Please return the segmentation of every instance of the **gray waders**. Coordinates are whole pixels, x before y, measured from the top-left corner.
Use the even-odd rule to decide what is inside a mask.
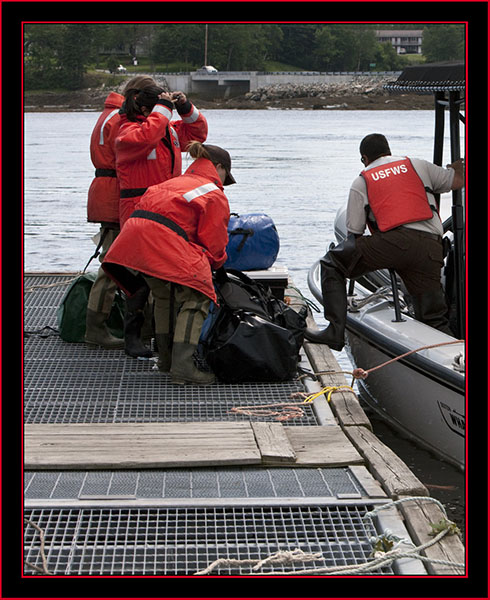
[[[200,385],[208,385],[215,382],[214,374],[200,370],[195,364],[194,357],[198,344],[202,327],[210,306],[210,299],[200,292],[192,288],[151,277],[144,277],[150,287],[154,298],[155,336],[159,356],[158,365],[159,370],[163,372],[170,372],[172,383],[179,385],[191,384]]]

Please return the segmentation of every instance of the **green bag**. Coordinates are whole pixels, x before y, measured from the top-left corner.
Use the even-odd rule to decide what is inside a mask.
[[[64,295],[60,305],[57,311],[57,319],[59,334],[63,341],[79,343],[84,341],[86,326],[86,315],[89,295],[98,272],[89,272],[81,275],[71,283]],[[122,338],[125,308],[125,302],[120,291],[117,290],[107,325],[112,334],[117,337]]]

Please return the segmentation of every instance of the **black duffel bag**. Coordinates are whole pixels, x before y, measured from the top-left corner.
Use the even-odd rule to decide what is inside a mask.
[[[280,300],[272,296],[270,289],[251,279],[240,271],[220,269],[215,277],[215,286],[220,306],[215,310],[205,336],[201,340],[205,360],[218,378],[225,383],[252,382],[277,382],[291,380],[296,376],[300,350],[306,325],[306,307],[299,313]]]

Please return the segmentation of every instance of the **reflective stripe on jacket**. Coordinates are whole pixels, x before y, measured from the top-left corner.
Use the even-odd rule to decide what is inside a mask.
[[[115,155],[115,142],[118,132],[120,120],[119,110],[124,100],[123,96],[112,91],[105,100],[104,110],[100,115],[91,136],[90,145],[90,153],[92,162],[96,170],[96,176],[92,182],[88,192],[87,213],[87,221],[92,222],[104,222],[119,223],[119,186],[115,170],[116,166]]]
[[[121,114],[121,124],[116,142],[116,167],[121,189],[124,193],[121,197],[120,210],[121,227],[133,211],[141,196],[147,188],[182,174],[182,162],[181,153],[193,139],[204,143],[207,137],[208,126],[205,118],[191,103],[189,112],[183,115],[181,120],[170,122],[172,115],[172,109],[165,100],[156,105],[147,118],[141,117],[135,122],[129,121],[125,115]]]
[[[129,218],[105,257],[103,267],[127,293],[132,291],[125,283],[126,272],[121,266],[167,281],[171,281],[198,290],[216,302],[211,269],[218,269],[227,259],[226,250],[228,239],[229,204],[214,165],[208,159],[196,159],[184,174],[149,188],[138,203],[135,216]]]
[[[422,180],[416,172],[409,158],[404,159],[364,170],[360,173],[366,183],[369,206],[373,213],[379,230],[383,232],[405,224],[431,219],[433,215]]]

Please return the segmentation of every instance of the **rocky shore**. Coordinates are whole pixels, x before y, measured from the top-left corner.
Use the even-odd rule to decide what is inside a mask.
[[[379,78],[363,77],[348,83],[326,84],[322,83],[310,84],[280,84],[258,89],[241,96],[228,99],[221,98],[211,99],[190,95],[190,99],[199,107],[205,109],[294,109],[317,110],[432,110],[434,101],[432,95],[398,94],[390,94],[382,88],[386,81]],[[34,91],[25,93],[24,102],[25,111],[38,112],[94,110],[101,110],[106,96],[111,90],[106,87],[69,92]]]

